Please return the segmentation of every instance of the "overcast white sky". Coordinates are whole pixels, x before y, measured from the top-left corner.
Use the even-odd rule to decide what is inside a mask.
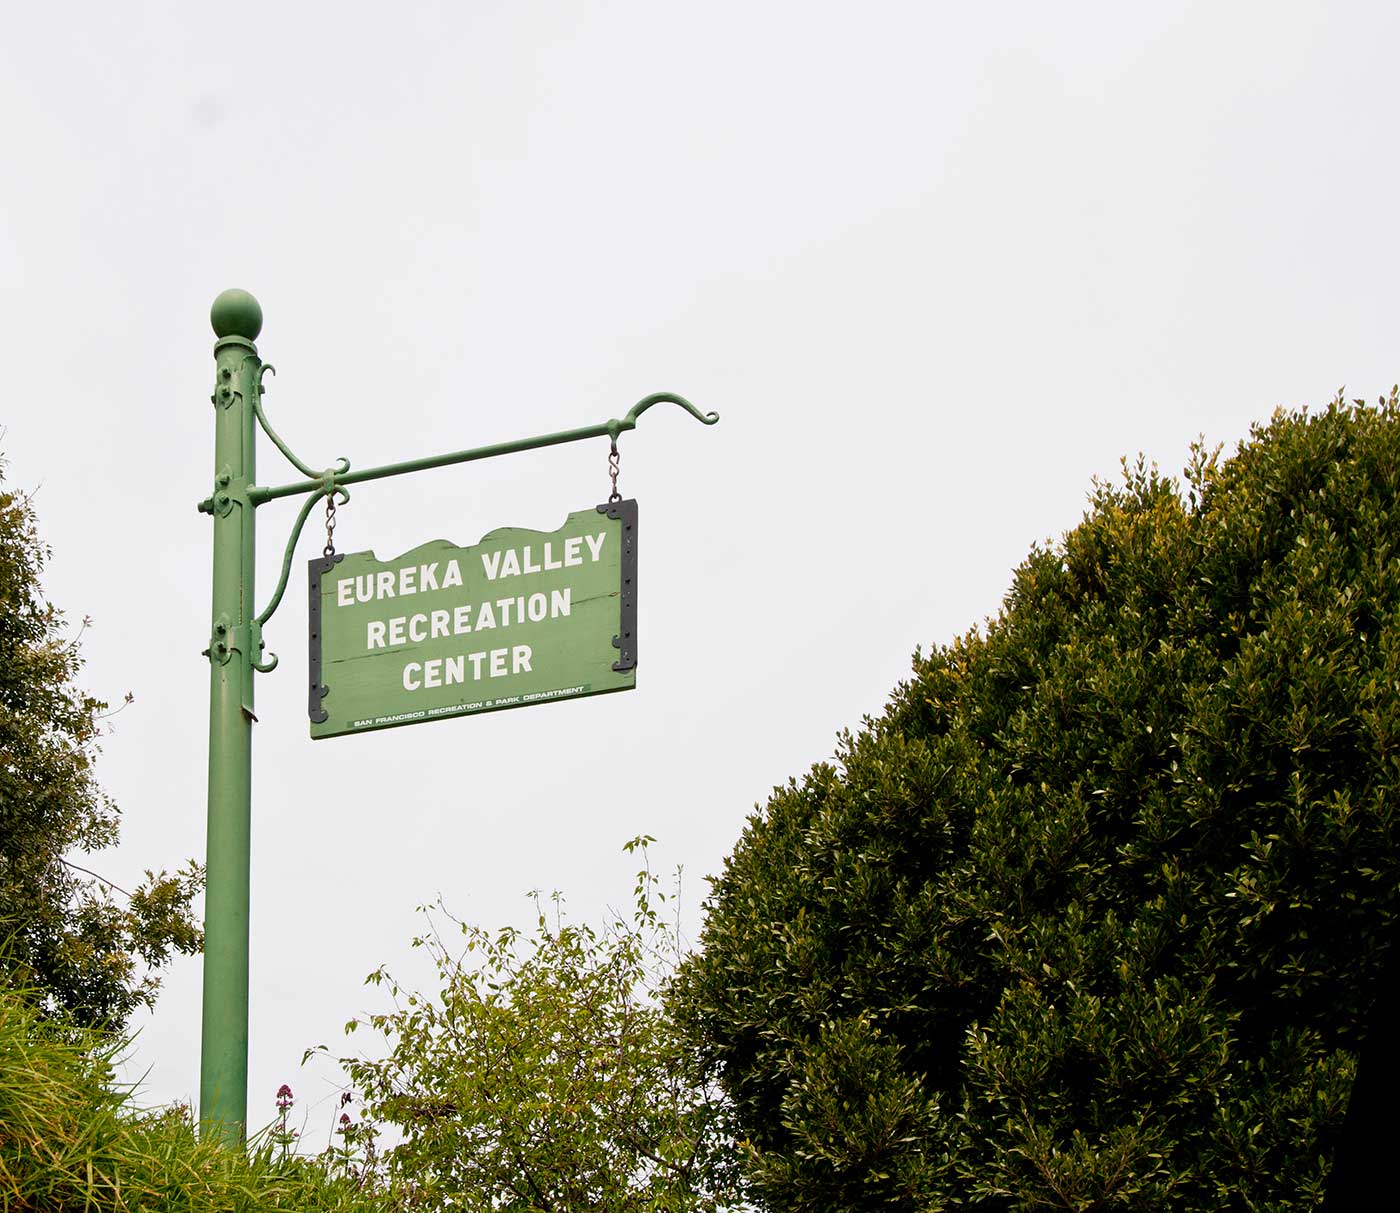
[[[361,979],[381,962],[409,973],[415,905],[441,893],[457,914],[492,926],[525,917],[524,890],[561,888],[581,918],[629,897],[627,837],[654,833],[658,861],[687,867],[694,928],[705,874],[717,871],[756,801],[833,750],[837,731],[880,709],[916,647],[943,643],[993,612],[1028,547],[1075,524],[1092,481],[1138,450],[1175,472],[1196,435],[1232,444],[1277,405],[1323,404],[1341,384],[1372,399],[1398,378],[1396,4],[715,3],[10,5],[0,48],[0,323],[7,374],[0,414],[11,485],[32,488],[53,556],[46,587],[73,620],[89,614],[87,685],[112,699],[134,692],[98,767],[124,811],[124,846],[95,865],[122,882],[204,852],[210,522],[193,508],[212,484],[211,299],[233,285],[262,300],[271,420],[306,461],[376,463],[607,420],[653,390],[677,391],[724,418],[711,430],[662,405],[623,440],[622,489],[642,504],[638,691],[311,744],[306,733],[304,564],[323,540],[307,532],[287,599],[266,633],[283,666],[258,684],[253,852],[251,1122],[266,1122],[284,1080],[308,1103],[329,1093],[331,1074],[298,1069],[307,1045],[344,1048],[343,1021],[384,1003]],[[436,537],[468,545],[500,525],[548,528],[606,495],[604,441],[358,487],[340,519],[339,547],[391,556]],[[194,1096],[198,1086],[199,961],[177,963],[134,1051],[151,1101]],[[260,510],[260,601],[273,585],[294,502]],[[270,445],[259,456],[262,484],[294,478]]]

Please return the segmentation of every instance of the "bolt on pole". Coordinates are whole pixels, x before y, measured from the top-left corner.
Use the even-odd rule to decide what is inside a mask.
[[[253,712],[253,640],[255,520],[247,489],[255,477],[255,408],[262,367],[254,342],[261,329],[262,313],[257,301],[244,291],[223,291],[210,310],[216,341],[214,493],[212,499],[213,553],[208,793],[200,1101],[201,1132],[231,1145],[240,1145],[246,1136],[249,963],[249,891],[251,759]]]

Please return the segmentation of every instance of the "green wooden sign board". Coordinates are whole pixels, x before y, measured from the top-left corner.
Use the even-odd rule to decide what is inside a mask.
[[[386,562],[367,552],[321,557],[309,562],[310,663],[308,708],[312,738],[323,738],[635,688],[636,676],[637,503],[626,499],[571,513],[562,527],[551,533],[512,528],[493,531],[472,547],[457,547],[444,540],[430,542]]]

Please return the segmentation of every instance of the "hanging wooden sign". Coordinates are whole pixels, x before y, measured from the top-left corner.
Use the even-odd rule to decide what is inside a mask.
[[[469,548],[435,540],[385,562],[369,551],[319,558],[309,561],[309,712],[311,737],[323,738],[635,688],[636,679],[637,501],[622,500],[571,513],[562,527],[550,533],[511,528],[493,531]]]

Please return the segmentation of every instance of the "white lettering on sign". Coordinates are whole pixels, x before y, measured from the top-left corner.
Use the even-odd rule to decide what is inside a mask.
[[[486,678],[496,678],[516,674],[532,672],[533,649],[528,645],[516,645],[511,647],[468,653],[453,657],[431,659],[424,662],[410,662],[405,664],[402,674],[402,684],[405,690],[410,692],[467,682],[465,672],[466,662],[471,662],[472,680],[482,680],[484,667]]]
[[[396,571],[389,570],[338,579],[336,589],[337,606],[349,606],[382,598],[404,597],[419,593],[464,585],[459,562],[454,559],[448,561],[440,583],[437,572],[440,562],[402,567]]]
[[[446,562],[439,580],[440,563],[411,565],[338,579],[336,586],[336,604],[343,607],[390,598],[400,598],[464,585],[459,561],[453,559]],[[488,581],[579,566],[584,563],[583,546],[587,545],[589,557],[595,562],[600,560],[607,533],[568,538],[562,543],[562,555],[556,556],[554,542],[544,542],[537,558],[534,544],[480,554]],[[520,617],[522,608],[516,608],[516,619]],[[499,626],[509,626],[504,618]]]
[[[540,559],[535,559],[535,545],[526,545],[521,549],[512,548],[480,554],[487,580],[494,581],[508,577],[530,575],[544,571],[576,566],[583,563],[580,547],[581,543],[586,542],[594,562],[599,561],[606,536],[604,532],[599,534],[567,539],[564,543],[564,556],[562,561],[555,558],[552,542],[543,543]]]
[[[387,567],[369,559],[370,571],[355,572],[353,564],[334,584],[334,606],[354,608],[352,615],[340,617],[356,640],[363,636],[364,652],[349,657],[395,651],[401,689],[430,707],[350,722],[353,729],[403,723],[430,715],[477,711],[587,692],[588,687],[558,688],[511,694],[513,678],[545,681],[557,658],[575,659],[570,628],[550,628],[550,621],[571,618],[578,588],[580,615],[588,615],[608,592],[595,586],[603,569],[590,570],[585,587],[554,584],[585,579],[567,572],[602,563],[606,554],[616,559],[622,553],[607,545],[611,530],[586,531],[597,523],[583,515],[574,515],[569,527],[584,532],[567,537],[516,532],[522,541],[513,547],[497,539],[494,551],[455,549],[456,559],[441,553],[429,560],[430,546]],[[506,679],[499,695],[479,685]],[[542,583],[510,580],[552,574]],[[393,674],[382,668],[389,685],[375,690],[391,690]],[[322,584],[330,608],[330,578]],[[481,555],[481,572],[468,562]],[[434,595],[420,604],[416,595]],[[464,571],[474,577],[468,588]]]
[[[461,634],[570,616],[572,608],[572,586],[531,595],[473,604],[459,604],[453,610],[441,609],[382,620],[371,620],[366,623],[366,650],[387,649]],[[472,624],[472,612],[476,610],[476,623]]]

